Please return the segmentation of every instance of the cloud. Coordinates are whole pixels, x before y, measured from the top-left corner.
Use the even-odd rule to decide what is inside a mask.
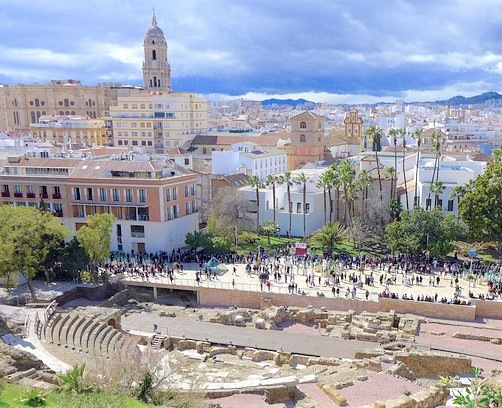
[[[417,98],[452,92],[452,96],[475,88],[483,91],[499,89],[502,77],[502,1],[485,0],[482,5],[476,0],[398,0],[391,2],[360,0],[354,2],[314,0],[293,3],[289,0],[256,0],[244,2],[185,0],[181,2],[172,0],[156,7],[157,20],[167,39],[174,89],[209,94],[243,95],[250,94],[306,94],[338,100],[359,96],[361,102],[382,98]],[[67,0],[16,0],[0,0],[0,17],[3,23],[0,27],[0,67],[3,81],[14,83],[32,79],[42,83],[57,77],[79,79],[88,84],[106,81],[142,84],[143,39],[151,20],[151,7],[132,0],[89,0],[82,2]]]

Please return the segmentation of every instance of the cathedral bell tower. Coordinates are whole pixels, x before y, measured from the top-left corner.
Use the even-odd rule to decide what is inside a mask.
[[[144,43],[144,54],[143,73],[144,89],[151,91],[162,91],[167,92],[171,91],[171,71],[167,56],[167,43],[165,39],[163,31],[158,27],[155,12],[153,12],[152,21],[152,25],[146,33]]]

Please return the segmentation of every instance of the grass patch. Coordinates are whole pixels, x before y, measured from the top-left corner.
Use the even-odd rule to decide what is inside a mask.
[[[64,393],[60,394],[55,392],[48,392],[46,408],[120,408],[124,407],[131,408],[145,408],[149,406],[139,401],[134,398],[100,392],[96,392],[76,395],[69,393]],[[5,390],[0,397],[0,408],[27,408],[30,406],[17,402],[24,394],[30,388],[24,387],[14,383],[5,383]]]
[[[476,258],[481,260],[484,263],[494,263],[498,262],[499,256],[497,249],[497,243],[475,242],[455,241],[454,244],[455,248],[458,252],[458,258],[462,260],[470,260],[469,254],[470,248],[475,248],[477,254]],[[455,252],[453,252],[448,255],[453,257]]]

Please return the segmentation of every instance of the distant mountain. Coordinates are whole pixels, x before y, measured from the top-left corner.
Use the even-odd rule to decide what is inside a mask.
[[[489,101],[502,101],[502,96],[496,92],[490,91],[492,92],[486,92],[480,95],[475,96],[467,98],[463,96],[456,96],[447,100],[437,101],[434,103],[438,104],[454,106],[462,105],[477,104],[483,104]]]
[[[274,106],[278,105],[283,106],[290,106],[295,107],[299,105],[306,105],[310,108],[314,108],[317,104],[314,102],[308,101],[304,99],[298,99],[294,100],[292,99],[277,99],[273,98],[271,99],[263,100],[262,102],[262,106]]]

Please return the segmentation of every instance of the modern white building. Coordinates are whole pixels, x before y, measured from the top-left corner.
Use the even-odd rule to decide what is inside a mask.
[[[305,184],[306,188],[305,214],[306,234],[308,236],[320,228],[324,225],[324,216],[323,191],[316,186],[316,181],[326,169],[304,169],[291,171],[291,180],[296,180],[301,173],[304,173],[307,180]],[[291,216],[291,236],[303,236],[303,183],[294,182],[290,187],[292,215]],[[289,226],[289,220],[287,184],[276,184],[275,188],[276,200],[275,210],[276,216],[276,223],[279,227],[279,233],[282,235],[287,235]],[[259,189],[259,194],[260,204],[259,209],[260,223],[273,220],[274,207],[273,202],[273,189],[271,185]],[[256,190],[252,187],[247,186],[240,189],[250,201],[256,202]]]
[[[284,173],[287,169],[288,158],[286,151],[271,147],[265,147],[252,142],[242,142],[231,145],[231,150],[227,151],[212,151],[212,174],[222,174],[227,175],[240,173],[252,176],[256,176],[263,181],[270,174]]]
[[[484,172],[488,162],[480,161],[475,161],[464,158],[462,159],[449,156],[443,156],[439,163],[439,172],[438,181],[443,183],[444,189],[440,195],[438,205],[443,211],[451,213],[458,214],[458,200],[452,197],[452,192],[455,187],[460,186],[465,186],[468,182]],[[435,205],[435,194],[430,192],[430,188],[434,170],[434,157],[431,155],[420,159],[418,166],[414,169],[417,173],[417,188],[418,204],[423,208],[433,208]],[[408,197],[410,209],[413,208],[413,203],[414,189],[409,188],[408,193]],[[404,208],[405,206],[405,196],[401,194],[401,201]]]

